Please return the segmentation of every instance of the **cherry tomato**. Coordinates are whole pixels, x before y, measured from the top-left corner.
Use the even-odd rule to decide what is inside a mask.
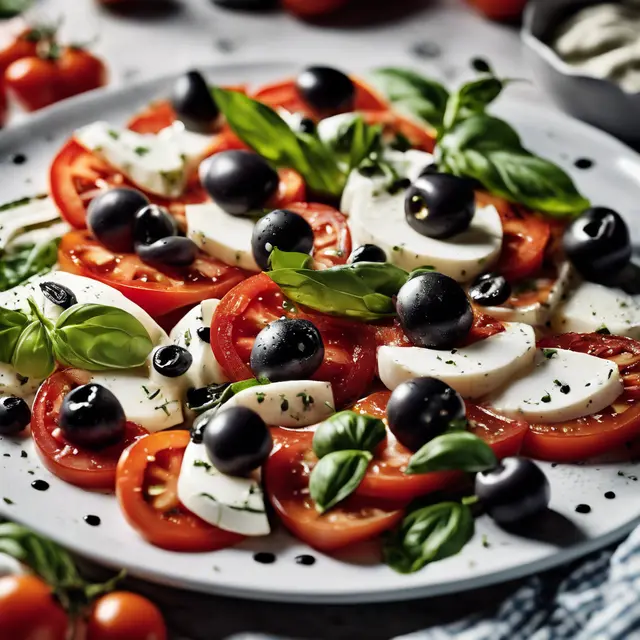
[[[37,45],[38,41],[44,33],[41,29],[28,27],[22,19],[18,18],[17,19],[8,21],[2,23],[1,28],[2,45],[0,45],[0,73],[4,74],[4,72],[11,63],[22,58],[35,56],[37,52]]]
[[[0,577],[0,638],[15,640],[63,640],[67,638],[68,617],[65,611],[58,603],[50,587],[41,579],[33,575]]]
[[[60,98],[66,98],[104,86],[107,82],[107,70],[102,60],[89,52],[85,49],[77,47],[65,47],[57,61],[60,86]]]
[[[282,0],[282,4],[285,9],[296,15],[307,18],[312,17],[316,17],[331,13],[347,5],[351,0]]]
[[[134,423],[128,422],[123,440],[111,446],[97,450],[85,449],[67,441],[61,433],[57,422],[59,411],[63,398],[74,388],[89,381],[86,372],[74,369],[69,369],[52,374],[43,384],[38,391],[33,405],[31,429],[35,447],[45,467],[52,473],[66,482],[88,489],[110,490],[114,488],[117,462],[123,450],[132,443],[148,432]]]
[[[157,432],[139,440],[123,453],[117,466],[116,495],[126,520],[142,537],[152,544],[167,550],[200,552],[217,550],[234,545],[244,539],[240,535],[222,530],[210,525],[185,509],[179,502],[177,494],[177,484],[183,456],[190,439],[189,431],[182,430]],[[152,496],[149,491],[150,486],[154,489]]]
[[[389,430],[386,441],[378,450],[367,474],[356,491],[357,495],[393,500],[408,500],[440,490],[453,487],[464,481],[464,474],[456,472],[442,472],[412,475],[407,475],[403,473],[413,453],[397,441]],[[490,411],[470,403],[466,403],[466,409],[470,431],[490,444],[499,458],[515,455],[519,452],[528,427],[527,423],[498,416]],[[386,408],[390,394],[389,390],[371,394],[353,407],[354,411],[382,419],[386,422]]]
[[[58,257],[60,268],[64,271],[92,278],[115,288],[154,317],[167,314],[177,309],[191,305],[208,298],[219,298],[245,278],[245,271],[229,266],[201,252],[191,266],[159,269],[146,264],[135,254],[117,254],[110,252],[94,239],[88,231],[72,231],[63,236],[59,246]]]
[[[491,19],[498,20],[511,20],[519,17],[522,13],[528,0],[466,0],[473,6],[485,15]]]
[[[61,87],[59,68],[55,60],[44,59],[37,56],[31,56],[18,59],[10,64],[5,71],[4,78],[6,86],[11,96],[27,111],[33,111],[49,105],[59,100],[64,96]]]
[[[226,294],[214,313],[211,328],[211,344],[214,354],[228,376],[236,381],[252,378],[253,374],[248,364],[253,343],[258,332],[271,322],[283,316],[308,319],[316,325],[322,335],[325,351],[324,362],[315,374],[314,379],[332,382],[335,403],[339,407],[354,401],[365,393],[374,376],[376,360],[374,332],[365,324],[349,321],[299,309],[285,299],[278,286],[266,274],[259,274],[246,280]]]
[[[568,333],[544,338],[537,345],[542,348],[556,348],[572,350],[611,360],[618,364],[624,385],[624,392],[613,404],[597,414],[555,424],[532,424],[525,438],[523,449],[528,456],[558,462],[574,462],[612,451],[640,435],[640,342],[624,337],[603,335],[595,333],[587,334]]]
[[[320,516],[308,492],[308,480],[311,467],[308,461],[315,459],[311,450],[312,432],[294,432],[277,429],[272,431],[276,445],[263,470],[266,491],[272,505],[285,527],[298,538],[314,548],[324,552],[331,552],[356,543],[378,537],[381,533],[394,527],[403,517],[403,506],[396,501],[388,502],[379,499],[352,496],[332,509],[329,513]]]
[[[116,591],[100,597],[93,605],[87,624],[86,640],[166,640],[168,633],[161,613],[157,606],[146,598],[134,593],[122,591]]]

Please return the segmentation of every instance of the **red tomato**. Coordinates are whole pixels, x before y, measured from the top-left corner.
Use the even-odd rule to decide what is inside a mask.
[[[10,64],[5,71],[4,78],[7,89],[13,98],[27,111],[32,111],[42,108],[59,100],[63,97],[58,66],[56,61],[45,59],[35,56],[19,58]]]
[[[121,443],[96,450],[80,447],[66,440],[60,431],[57,420],[63,398],[74,388],[89,381],[86,372],[74,369],[68,369],[53,374],[43,384],[38,391],[33,405],[31,429],[35,447],[45,467],[52,473],[66,482],[88,489],[110,490],[114,487],[117,462],[123,450],[132,443],[147,433],[145,429],[131,422],[127,422],[125,436]]]
[[[80,47],[66,47],[57,61],[60,86],[60,98],[66,98],[104,86],[107,82],[107,70],[102,60]]]
[[[377,452],[367,474],[356,491],[358,495],[367,496],[391,500],[407,501],[440,490],[454,486],[464,480],[464,474],[456,472],[442,472],[412,475],[405,475],[404,471],[413,453],[397,441],[389,431],[387,440]],[[470,431],[490,444],[499,458],[518,454],[528,427],[527,423],[498,416],[488,410],[466,402],[466,408]],[[359,402],[353,407],[354,411],[382,419],[386,422],[386,407],[391,394],[388,390],[374,393]]]
[[[0,73],[4,74],[4,72],[11,63],[22,58],[35,56],[37,52],[37,44],[39,40],[45,33],[42,29],[27,27],[25,23],[20,17],[16,19],[4,22],[0,25],[2,41],[5,45],[0,50]]]
[[[183,307],[194,304],[208,298],[219,298],[245,278],[245,271],[229,266],[201,252],[190,267],[158,269],[142,262],[136,254],[117,254],[110,252],[94,239],[89,232],[80,230],[67,233],[60,242],[58,253],[60,268],[64,271],[92,278],[113,287],[153,316],[161,316]]]
[[[466,0],[473,6],[483,13],[483,14],[491,19],[498,20],[511,20],[519,17],[522,13],[528,0]]]
[[[238,543],[244,538],[237,534],[221,530],[205,522],[187,510],[180,504],[177,494],[177,484],[183,456],[191,435],[185,430],[158,432],[140,439],[123,453],[117,466],[116,495],[126,520],[141,536],[154,545],[168,550],[198,552],[218,550]],[[152,496],[148,490],[150,485],[155,488]]]
[[[402,506],[396,502],[390,503],[377,499],[352,496],[332,509],[328,514],[320,515],[308,493],[309,459],[315,460],[311,449],[312,432],[293,432],[277,429],[273,431],[276,447],[263,469],[266,491],[272,505],[285,527],[298,538],[314,548],[324,552],[331,552],[356,543],[378,537],[383,532],[392,528],[403,518]]]
[[[551,229],[549,223],[537,214],[529,212],[518,206],[509,203],[502,199],[480,191],[476,196],[479,206],[495,205],[501,217],[504,234],[501,255],[496,270],[511,281],[517,281],[530,277],[541,269],[545,255],[545,251],[551,235]]]
[[[282,4],[285,9],[296,15],[307,18],[310,17],[316,17],[330,13],[348,4],[351,0],[282,0]]]
[[[5,126],[8,113],[8,105],[6,91],[4,85],[0,85],[0,128]]]
[[[362,116],[367,123],[371,125],[381,124],[383,127],[383,136],[387,139],[391,139],[398,134],[404,135],[410,143],[412,147],[418,149],[429,152],[433,151],[435,147],[436,137],[437,132],[429,126],[419,123],[406,116],[400,114],[389,110],[385,111],[378,110],[362,112]]]
[[[283,316],[308,319],[316,325],[322,336],[325,349],[324,362],[315,374],[314,379],[332,382],[335,403],[338,407],[354,401],[365,393],[374,376],[376,360],[375,355],[375,342],[373,333],[367,325],[298,309],[286,300],[277,285],[266,274],[259,274],[248,279],[230,291],[222,300],[213,316],[211,328],[211,345],[216,358],[230,378],[235,381],[251,378],[253,374],[248,364],[251,351],[256,335],[271,322]]]
[[[0,579],[0,638],[8,640],[63,640],[67,639],[68,616],[64,610],[57,601],[51,588],[41,579],[33,575],[23,575],[21,576],[6,576]]]
[[[122,591],[116,591],[100,597],[93,605],[87,625],[86,640],[166,640],[168,633],[161,613],[157,606],[146,598],[134,593]]]
[[[623,394],[613,404],[597,414],[561,423],[538,425],[532,424],[526,436],[523,448],[526,454],[539,459],[561,462],[572,462],[582,460],[614,450],[640,435],[640,342],[624,337],[595,334],[568,334],[546,337],[537,344],[542,348],[558,348],[576,351],[611,360],[618,364],[624,384]]]

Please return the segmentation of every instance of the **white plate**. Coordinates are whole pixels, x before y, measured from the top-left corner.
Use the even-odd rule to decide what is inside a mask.
[[[42,468],[30,443],[0,439],[0,496],[12,499],[13,505],[0,500],[0,513],[28,525],[85,556],[109,566],[126,568],[133,574],[155,581],[194,590],[265,600],[348,603],[397,600],[443,594],[509,580],[565,563],[622,538],[640,521],[640,493],[636,475],[640,475],[639,464],[543,465],[552,485],[552,513],[540,520],[540,527],[527,538],[506,534],[485,517],[478,519],[476,535],[459,555],[436,563],[413,575],[398,575],[375,560],[370,549],[364,548],[338,558],[320,555],[281,532],[267,539],[246,542],[236,548],[208,554],[175,554],[155,548],[142,541],[125,522],[112,496],[89,493],[61,482]],[[526,145],[569,169],[581,189],[597,203],[615,207],[637,226],[640,221],[640,157],[601,132],[559,114],[505,101],[498,110],[521,132]],[[166,94],[170,78],[116,91],[100,91],[51,108],[24,124],[0,135],[2,201],[45,189],[48,163],[65,137],[76,127],[101,118],[120,123],[151,99]],[[219,67],[211,70],[210,77],[220,83],[259,82],[293,73],[290,66],[278,64]],[[274,565],[261,565],[252,559],[256,551],[271,551],[278,557]],[[300,553],[311,553],[318,559],[314,566],[299,566],[294,560]],[[574,169],[573,162],[580,157],[595,160],[595,166],[588,170]],[[40,493],[29,487],[35,478],[50,482],[50,490]],[[98,515],[103,523],[96,528],[85,524],[83,515]],[[16,152],[27,154],[27,163],[15,166],[9,158]],[[575,513],[579,502],[591,505],[590,514]],[[607,491],[615,492],[615,500],[603,497]]]

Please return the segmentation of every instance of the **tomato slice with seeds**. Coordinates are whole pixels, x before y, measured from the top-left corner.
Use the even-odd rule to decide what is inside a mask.
[[[275,445],[274,450],[263,469],[266,492],[273,507],[286,528],[298,538],[319,551],[332,552],[354,544],[375,538],[399,523],[403,516],[403,505],[397,501],[389,501],[353,495],[322,516],[318,513],[308,491],[308,480],[311,467],[308,460],[315,460],[311,448],[312,432],[293,432],[275,428],[273,432]]]
[[[374,336],[368,325],[332,317],[298,308],[286,299],[277,285],[266,274],[258,274],[239,284],[222,299],[213,316],[211,327],[211,347],[216,358],[230,379],[236,381],[254,377],[249,365],[251,350],[257,334],[271,322],[284,316],[307,319],[314,323],[322,335],[325,351],[324,362],[312,378],[332,382],[335,404],[340,407],[361,397],[366,391],[374,376],[376,361]]]
[[[466,479],[463,473],[452,471],[412,475],[405,475],[404,471],[413,453],[396,440],[392,433],[388,431],[387,439],[378,450],[367,474],[356,491],[357,495],[393,500],[407,501],[436,491],[455,488]],[[520,451],[528,426],[526,422],[501,417],[486,409],[470,403],[465,403],[470,432],[485,440],[494,450],[498,458],[515,455]],[[370,415],[384,420],[386,425],[386,408],[391,392],[381,391],[372,394],[355,404],[353,410],[359,413]]]
[[[173,551],[201,552],[218,550],[237,544],[245,538],[241,535],[219,529],[205,522],[182,506],[177,497],[177,485],[183,456],[190,439],[190,432],[183,430],[156,432],[139,440],[124,452],[117,466],[116,491],[117,498],[126,520],[140,535],[153,545]]]
[[[127,422],[123,441],[101,449],[82,448],[66,440],[62,434],[58,424],[59,409],[65,396],[76,387],[89,382],[90,378],[87,372],[75,369],[67,369],[53,374],[43,384],[36,395],[32,412],[31,431],[36,449],[45,467],[52,473],[64,481],[86,489],[99,490],[109,490],[115,487],[116,467],[121,453],[130,445],[148,432],[135,423]]]
[[[419,123],[409,117],[394,111],[363,111],[361,114],[365,122],[371,125],[382,125],[383,138],[391,142],[396,136],[400,135],[407,139],[413,149],[417,149],[431,153],[435,148],[437,132],[430,127]]]
[[[162,316],[182,307],[194,304],[208,298],[219,298],[245,278],[245,272],[235,267],[231,267],[201,252],[191,266],[179,268],[166,267],[161,270],[142,262],[136,254],[117,254],[109,251],[94,239],[87,230],[66,233],[59,244],[58,259],[61,270],[98,280],[118,290],[154,317]]]
[[[523,449],[526,454],[539,459],[561,462],[575,462],[615,450],[640,435],[640,343],[630,338],[593,333],[587,334],[568,333],[544,338],[537,344],[541,348],[557,348],[580,352],[614,361],[618,364],[624,387],[623,393],[613,404],[596,414],[560,423],[546,424],[531,424],[526,436]]]

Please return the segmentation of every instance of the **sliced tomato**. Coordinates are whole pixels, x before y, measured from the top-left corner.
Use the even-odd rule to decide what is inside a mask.
[[[328,267],[345,264],[351,252],[352,246],[351,237],[346,217],[340,211],[324,204],[316,203],[297,202],[287,205],[287,209],[300,215],[311,225],[314,235],[313,257],[316,263]]]
[[[140,535],[153,545],[169,550],[199,552],[219,550],[241,542],[244,538],[240,535],[222,530],[205,522],[182,506],[177,497],[177,484],[184,452],[191,438],[187,430],[156,432],[139,440],[124,452],[118,464],[116,482],[116,494],[125,519]]]
[[[555,348],[572,350],[611,360],[618,364],[624,385],[624,392],[613,404],[596,414],[560,423],[548,424],[532,424],[525,438],[524,449],[526,454],[539,459],[561,462],[577,461],[609,452],[640,436],[640,342],[625,337],[604,335],[595,333],[587,334],[568,333],[544,338],[537,345],[542,348]]]
[[[322,335],[325,351],[325,358],[313,379],[328,381],[332,383],[335,402],[338,407],[354,401],[365,393],[374,376],[376,360],[374,334],[367,325],[306,311],[297,307],[285,299],[279,287],[265,274],[259,274],[244,281],[225,295],[214,313],[211,328],[211,345],[215,356],[229,378],[236,381],[252,378],[253,374],[249,366],[250,353],[257,334],[271,322],[283,316],[308,319],[316,325]]]
[[[124,437],[122,441],[111,446],[95,450],[80,447],[66,440],[60,430],[58,423],[59,410],[65,396],[76,387],[89,382],[87,372],[73,369],[56,372],[46,380],[40,388],[35,399],[32,413],[31,430],[36,450],[46,468],[52,473],[64,481],[86,489],[109,490],[114,488],[118,459],[125,448],[147,433],[145,429],[131,422],[127,423]]]
[[[426,124],[422,124],[406,116],[390,110],[384,111],[376,110],[378,111],[365,111],[361,113],[366,123],[373,125],[380,124],[383,128],[383,137],[390,140],[399,134],[405,137],[409,142],[413,148],[429,152],[433,151],[435,147],[437,132]]]
[[[357,495],[393,500],[407,501],[436,491],[453,488],[465,480],[464,474],[456,472],[440,472],[424,474],[406,475],[404,472],[413,453],[396,440],[392,433],[388,432],[387,440],[378,450],[367,474],[356,491]],[[470,431],[490,444],[499,458],[517,454],[520,449],[528,427],[527,423],[498,416],[490,411],[476,405],[467,403],[466,408]],[[380,391],[372,394],[355,404],[354,411],[382,419],[386,422],[386,408],[390,395],[390,391]]]
[[[237,268],[229,266],[201,252],[191,267],[158,269],[142,262],[136,254],[117,254],[110,252],[94,239],[88,231],[71,231],[64,236],[59,244],[58,259],[61,270],[98,280],[118,290],[154,317],[165,315],[177,309],[191,305],[208,298],[219,298],[246,277],[245,272]]]
[[[309,460],[313,463],[315,459],[311,450],[311,441],[313,434],[309,432],[295,433],[292,437],[290,432],[281,429],[273,431],[276,445],[272,454],[263,469],[263,473],[267,494],[272,505],[286,528],[298,538],[314,548],[324,552],[331,552],[373,538],[392,528],[403,518],[403,508],[398,503],[357,496],[352,496],[323,515],[318,514],[308,492],[308,480],[311,466]]]

